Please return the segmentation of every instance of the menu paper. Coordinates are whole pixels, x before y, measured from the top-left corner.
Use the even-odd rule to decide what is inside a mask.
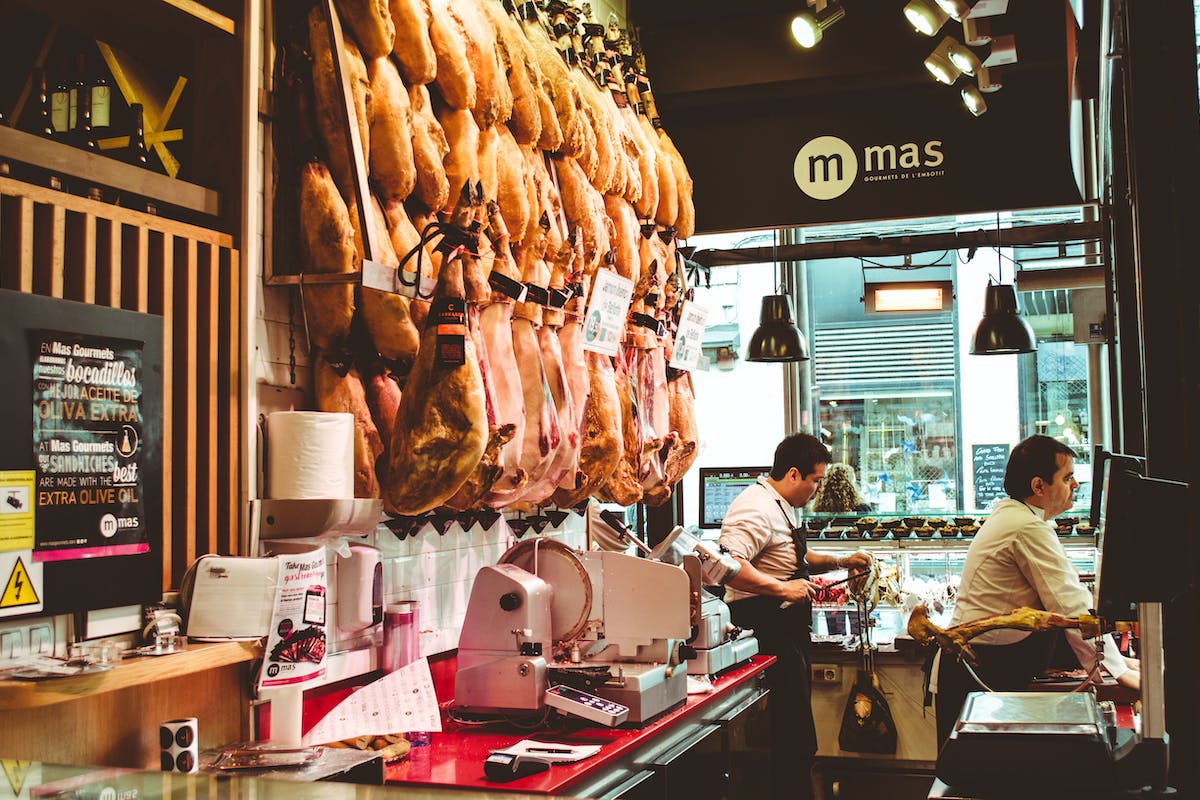
[[[274,608],[259,685],[259,689],[299,684],[323,677],[326,669],[326,596],[327,576],[324,546],[309,552],[278,556],[279,571]]]
[[[686,300],[681,307],[677,330],[674,340],[671,360],[668,365],[675,369],[689,371],[694,369],[700,357],[708,313],[708,309]]]
[[[441,718],[427,659],[421,658],[384,676],[361,688],[337,705],[302,737],[302,745],[323,744],[361,736],[374,736],[419,731],[442,731]]]
[[[633,282],[611,270],[601,269],[596,272],[591,292],[591,297],[584,321],[584,349],[612,356],[616,356],[632,298]]]
[[[43,561],[138,554],[150,551],[140,472],[144,428],[142,401],[142,342],[89,335],[42,330],[33,332],[33,445],[37,476],[35,504],[36,528],[34,560]]]

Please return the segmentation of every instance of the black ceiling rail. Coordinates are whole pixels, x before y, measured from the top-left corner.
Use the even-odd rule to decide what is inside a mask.
[[[708,267],[852,257],[871,257],[896,256],[955,249],[971,249],[1094,241],[1102,240],[1105,226],[1099,220],[1067,223],[1037,224],[998,229],[977,229],[952,232],[881,237],[875,236],[772,246],[761,246],[731,249],[679,248],[685,257],[702,267]]]

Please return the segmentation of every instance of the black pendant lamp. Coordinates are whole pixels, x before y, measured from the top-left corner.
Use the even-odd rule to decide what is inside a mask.
[[[1015,287],[1010,284],[999,284],[989,281],[986,291],[984,315],[974,334],[970,353],[974,355],[990,355],[1029,353],[1036,351],[1036,338],[1030,325],[1019,315]]]
[[[809,360],[808,344],[795,323],[795,315],[791,296],[783,293],[763,296],[760,320],[760,324],[752,336],[747,351],[746,360],[753,362],[795,362]]]

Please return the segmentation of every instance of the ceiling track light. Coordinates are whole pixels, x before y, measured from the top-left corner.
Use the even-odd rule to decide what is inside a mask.
[[[959,78],[962,72],[954,63],[950,56],[954,47],[959,44],[953,37],[945,36],[939,43],[935,50],[929,54],[924,61],[925,66],[935,79],[944,84],[951,85]]]
[[[822,0],[817,0],[817,7],[815,11],[804,11],[795,16],[791,23],[791,33],[796,42],[802,47],[808,49],[813,47],[820,42],[823,36],[823,31],[842,19],[845,15],[845,10],[840,2],[832,1],[827,3]]]
[[[916,31],[926,36],[933,37],[949,19],[949,15],[933,0],[910,0],[903,8],[903,12],[906,18]]]
[[[992,37],[990,23],[987,19],[967,18],[962,20],[964,39],[964,43],[970,46],[978,46],[986,44],[991,41]]]
[[[965,85],[960,91],[960,94],[965,107],[975,117],[982,116],[987,110],[987,104],[979,87],[973,83]]]

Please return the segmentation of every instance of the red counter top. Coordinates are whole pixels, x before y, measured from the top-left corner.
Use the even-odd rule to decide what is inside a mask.
[[[683,721],[696,716],[738,687],[759,675],[775,660],[773,656],[759,655],[714,680],[715,692],[701,695],[689,695],[687,701],[640,728],[607,728],[572,719],[565,727],[561,718],[556,728],[523,731],[511,725],[497,724],[476,729],[453,722],[447,723],[443,732],[433,734],[430,746],[413,747],[406,759],[387,768],[387,783],[415,786],[456,787],[465,789],[554,794],[563,793],[571,785],[615,762],[624,754]],[[599,744],[603,746],[597,755],[579,762],[552,766],[549,770],[505,783],[491,782],[484,777],[483,763],[491,751],[508,747],[526,738],[575,744]]]

